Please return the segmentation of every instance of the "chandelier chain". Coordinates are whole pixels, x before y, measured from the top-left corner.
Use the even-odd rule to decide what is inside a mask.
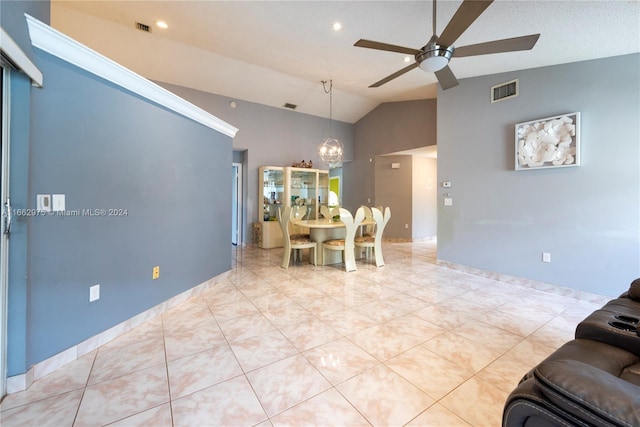
[[[336,167],[342,164],[344,148],[340,140],[333,137],[332,108],[332,88],[333,84],[332,80],[327,81],[323,79],[322,83],[324,92],[330,94],[330,130],[329,137],[324,140],[325,141],[318,146],[318,153],[323,162],[328,163],[330,168]],[[327,83],[329,83],[329,87],[327,91]]]
[[[323,88],[324,92],[329,94],[330,98],[330,131],[329,133],[331,138],[333,136],[332,127],[332,88],[333,84],[331,78],[328,82],[326,81],[321,81],[323,85]],[[329,88],[327,91],[326,87],[326,83],[329,83]]]

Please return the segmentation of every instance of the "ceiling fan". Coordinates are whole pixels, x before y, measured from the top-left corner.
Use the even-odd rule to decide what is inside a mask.
[[[434,72],[439,83],[443,90],[451,88],[459,84],[448,64],[452,57],[463,57],[516,51],[531,50],[541,34],[536,34],[487,42],[454,48],[453,44],[464,31],[476,20],[494,0],[464,0],[440,36],[436,36],[436,0],[433,0],[433,35],[426,45],[420,49],[416,49],[361,39],[356,42],[354,46],[413,55],[415,59],[414,63],[369,86],[370,87],[378,87],[398,77],[415,68],[419,67],[424,70]]]

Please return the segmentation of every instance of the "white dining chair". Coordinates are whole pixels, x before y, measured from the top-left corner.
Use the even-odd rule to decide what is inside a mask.
[[[281,267],[287,269],[289,265],[292,253],[293,252],[295,263],[296,253],[300,253],[299,260],[303,259],[299,250],[308,248],[310,249],[309,256],[313,253],[313,261],[314,265],[317,265],[317,251],[318,247],[317,243],[309,238],[302,235],[292,236],[289,231],[289,223],[291,220],[291,207],[288,206],[277,210],[277,219],[280,225],[283,235],[283,242],[284,248],[283,259]]]
[[[364,236],[374,236],[375,234],[375,224],[369,224],[367,225],[363,225],[361,228],[363,237]],[[374,221],[373,217],[372,210],[371,208],[365,205],[360,206],[362,207],[365,213],[365,221]]]
[[[376,224],[375,234],[374,236],[366,235],[354,238],[354,244],[356,247],[365,248],[366,259],[367,258],[370,250],[374,250],[376,266],[380,267],[384,266],[384,260],[382,250],[382,237],[384,229],[389,221],[391,214],[390,208],[388,206],[383,213],[377,208],[371,208],[373,218]]]
[[[321,215],[326,219],[331,219],[336,216],[340,216],[340,208],[338,207],[329,208],[329,207],[325,205],[321,205],[320,210]]]
[[[295,205],[291,207],[290,220],[301,220],[306,219],[310,209],[310,207],[305,205]],[[307,238],[311,237],[310,236],[307,230],[301,227],[290,222],[289,224],[290,238],[296,240]]]
[[[356,211],[355,218],[347,209],[341,208],[339,209],[341,221],[344,223],[346,230],[346,234],[344,239],[334,239],[323,242],[323,264],[324,266],[325,250],[342,251],[343,253],[343,260],[346,272],[356,271],[357,269],[355,259],[355,247],[354,243],[355,235],[357,229],[364,219],[364,211],[361,207]]]
[[[321,205],[320,208],[320,212],[322,216],[326,219],[331,219],[331,213],[329,207],[326,205]]]

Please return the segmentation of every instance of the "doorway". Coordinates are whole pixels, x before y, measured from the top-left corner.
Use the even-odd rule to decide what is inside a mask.
[[[242,241],[242,213],[243,209],[242,186],[242,163],[233,163],[232,166],[232,245],[241,245]]]
[[[6,393],[7,361],[7,326],[8,292],[8,262],[9,236],[11,221],[11,208],[9,198],[9,100],[10,69],[0,61],[0,114],[1,118],[0,157],[0,202],[2,206],[2,217],[0,235],[0,400]]]

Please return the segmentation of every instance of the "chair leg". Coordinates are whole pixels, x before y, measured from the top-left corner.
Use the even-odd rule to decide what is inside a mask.
[[[345,266],[345,270],[348,272],[357,270],[355,259],[354,247],[351,248],[345,248],[343,251],[343,258]]]
[[[291,255],[291,251],[289,249],[287,252],[286,248],[283,255],[283,261],[281,265],[282,268],[287,269],[289,265]]]

